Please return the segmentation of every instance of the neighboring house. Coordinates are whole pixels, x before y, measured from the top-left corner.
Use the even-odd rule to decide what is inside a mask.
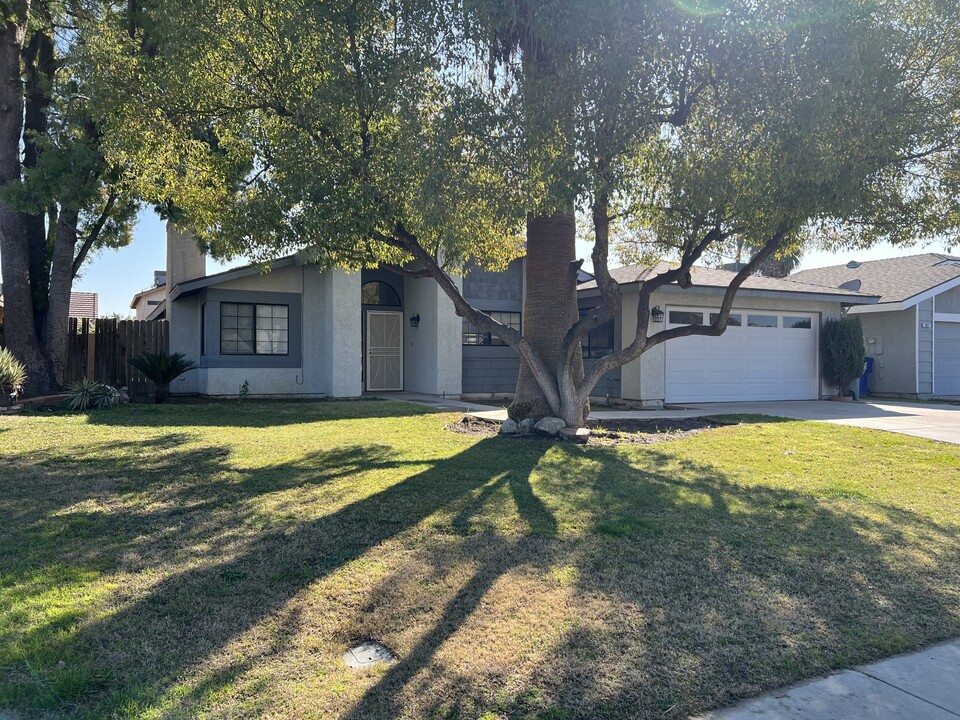
[[[867,355],[874,357],[874,369],[868,380],[870,391],[876,394],[919,398],[960,396],[960,258],[938,253],[917,255],[807,270],[792,274],[791,279],[839,288],[849,288],[880,296],[879,304],[851,308],[851,312],[859,314],[863,324]]]
[[[161,319],[165,313],[166,285],[166,270],[154,271],[154,282],[153,286],[134,295],[129,308],[135,310],[135,320],[146,320]]]
[[[190,236],[169,227],[165,309],[170,325],[170,350],[197,360],[199,367],[175,380],[173,392],[234,397],[246,381],[252,395],[339,397],[398,390],[438,395],[508,395],[514,391],[520,361],[514,351],[459,317],[435,281],[381,269],[350,272],[335,269],[322,272],[301,254],[274,261],[268,273],[253,265],[207,276],[204,258]],[[877,302],[877,297],[855,291],[753,276],[739,292],[726,334],[718,338],[683,337],[652,348],[641,358],[607,375],[594,394],[640,401],[653,406],[674,402],[764,399],[815,399],[833,392],[819,378],[819,329],[824,318],[839,316],[846,307]],[[691,290],[670,285],[653,293],[650,331],[693,322],[710,322],[734,273],[695,267]],[[521,330],[525,289],[522,259],[503,272],[471,271],[462,280],[463,295],[476,307]],[[639,283],[664,268],[619,268],[612,272],[624,296],[622,315],[591,333],[584,343],[585,366],[633,341]],[[584,312],[599,303],[595,283],[584,275],[578,303]]]
[[[76,291],[71,292],[69,310],[69,317],[96,319],[98,316],[98,294],[94,292],[83,292]],[[4,305],[2,293],[2,287],[0,287],[0,324],[4,323]]]
[[[70,294],[69,317],[94,320],[98,318],[98,294],[95,292],[85,292],[75,291]]]

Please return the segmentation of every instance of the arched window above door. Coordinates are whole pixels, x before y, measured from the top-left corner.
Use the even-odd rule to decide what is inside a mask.
[[[395,307],[400,307],[401,303],[399,295],[395,289],[385,282],[379,281],[371,281],[363,284],[361,288],[361,303],[364,305],[369,305]]]

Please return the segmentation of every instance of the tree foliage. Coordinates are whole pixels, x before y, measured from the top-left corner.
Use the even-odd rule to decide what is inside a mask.
[[[213,252],[267,258],[303,249],[325,266],[404,265],[435,277],[461,314],[514,347],[532,370],[552,410],[572,424],[581,420],[585,400],[601,376],[673,336],[722,333],[737,288],[777,252],[791,254],[814,241],[866,245],[881,239],[904,243],[955,233],[958,222],[958,10],[954,3],[850,0],[792,0],[697,2],[598,0],[472,0],[463,4],[431,0],[340,0],[318,4],[221,0],[203,3],[158,0],[138,4],[137,15],[101,34],[89,56],[113,101],[101,107],[108,157],[138,172],[128,178],[138,194],[174,205]],[[520,234],[526,216],[579,207],[595,241],[592,259],[603,303],[563,331],[557,357],[544,358],[522,336],[468,305],[449,276],[470,259],[497,268],[522,252]],[[620,312],[621,297],[607,270],[611,241],[627,236],[642,257],[672,257],[678,265],[642,286],[637,316],[648,318],[650,294],[668,282],[689,286],[691,265],[741,246],[757,249],[731,283],[716,324],[650,332],[642,321],[631,344],[597,362],[581,381],[571,370],[582,337]]]

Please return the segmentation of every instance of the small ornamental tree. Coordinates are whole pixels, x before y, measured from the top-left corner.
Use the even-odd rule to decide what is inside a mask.
[[[823,376],[831,384],[837,387],[839,396],[845,395],[848,385],[863,373],[865,353],[862,325],[858,316],[849,316],[838,319],[829,319],[824,324],[821,335],[821,349]]]

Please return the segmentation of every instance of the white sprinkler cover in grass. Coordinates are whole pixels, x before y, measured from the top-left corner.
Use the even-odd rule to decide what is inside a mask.
[[[395,658],[389,649],[377,642],[373,641],[367,641],[356,646],[350,649],[344,654],[343,659],[347,666],[353,669],[361,669],[373,666],[382,663],[394,662]]]

